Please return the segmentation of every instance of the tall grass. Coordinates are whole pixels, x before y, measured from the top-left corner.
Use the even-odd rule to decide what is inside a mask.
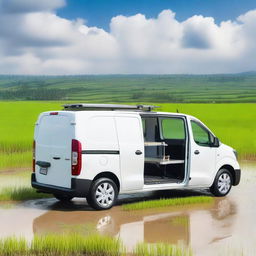
[[[0,133],[0,170],[5,168],[14,167],[26,167],[31,166],[32,152],[33,135],[34,125],[37,119],[38,114],[48,110],[56,109],[60,109],[60,103],[31,102],[0,102],[0,114],[1,118]]]
[[[63,255],[61,256],[70,255],[112,255],[120,255],[124,250],[124,248],[119,240],[108,237],[105,237],[97,235],[91,235],[87,237],[74,233],[76,234],[63,234],[59,235],[51,234],[44,236],[35,236],[32,242],[31,247],[31,252],[36,255]]]
[[[174,112],[178,111],[184,113],[192,115],[198,118],[206,124],[222,142],[234,148],[238,151],[238,155],[240,159],[256,160],[256,104],[161,104],[161,111]]]
[[[147,256],[191,256],[192,254],[191,250],[179,246],[163,243],[151,244],[141,243],[137,245],[134,250],[134,254],[140,256],[140,255]]]
[[[218,136],[221,141],[237,149],[240,159],[256,159],[256,128],[255,124],[256,116],[256,104],[239,103],[235,104],[166,104],[149,102],[149,103],[161,106],[160,111],[173,112],[180,111],[178,112],[194,115],[200,119]],[[0,102],[0,114],[1,118],[0,133],[0,170],[6,168],[15,167],[27,167],[31,166],[32,148],[34,125],[39,114],[45,111],[61,109],[62,102],[17,102]]]
[[[24,255],[31,256],[43,255],[52,256],[67,256],[71,255],[82,256],[88,255],[92,256],[96,255],[109,256],[117,256],[123,254],[125,251],[123,244],[117,239],[98,235],[83,236],[75,233],[73,234],[50,234],[43,236],[36,236],[35,235],[30,245],[25,239],[12,237],[0,240],[0,256]]]
[[[53,196],[48,194],[42,193],[37,193],[36,190],[30,187],[5,187],[0,190],[0,201],[21,201],[25,200],[36,199],[52,197]]]
[[[0,255],[3,256],[23,255],[26,255],[29,249],[27,241],[26,242],[25,238],[7,237],[9,238],[1,239],[0,242]]]
[[[154,208],[159,208],[173,206],[179,206],[192,204],[211,203],[214,201],[213,197],[205,196],[192,196],[194,197],[174,198],[156,200],[152,200],[139,202],[122,205],[123,210],[128,211],[134,210],[138,210]]]
[[[147,256],[192,256],[191,250],[179,246],[161,243],[151,244],[142,243],[137,245],[134,249],[132,253],[127,254],[127,250],[121,241],[115,238],[108,237],[95,234],[87,236],[85,236],[75,233],[71,234],[49,234],[42,236],[35,236],[30,244],[23,238],[10,237],[4,239],[0,239],[0,256],[12,256],[14,255],[19,256],[23,255],[30,256],[41,256],[45,255],[50,256],[118,256],[122,255]]]
[[[9,153],[4,152],[0,152],[0,170],[2,170],[5,168],[14,168],[31,167],[32,169],[32,155],[31,148],[29,151],[19,152],[7,152]]]

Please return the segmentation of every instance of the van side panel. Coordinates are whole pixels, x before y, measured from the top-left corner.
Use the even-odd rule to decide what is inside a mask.
[[[76,132],[83,145],[83,150],[119,150],[117,134],[114,119],[114,117],[110,116],[95,115],[88,118],[88,119],[84,120],[83,128],[78,128]],[[81,121],[79,117],[78,119],[81,124]]]
[[[144,142],[142,128],[142,122],[140,116],[119,116],[115,117],[118,137],[120,152],[120,162],[122,185],[121,187],[123,191],[139,190],[143,188],[144,182]]]
[[[94,111],[93,113],[83,114],[78,114],[76,124],[76,138],[81,142],[82,146],[82,171],[78,178],[93,180],[97,174],[104,172],[110,172],[116,175],[121,184],[120,174],[119,149],[117,134],[114,117],[108,113],[103,115]]]

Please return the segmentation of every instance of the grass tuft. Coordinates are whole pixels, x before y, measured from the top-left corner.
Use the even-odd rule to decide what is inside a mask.
[[[0,240],[0,256],[24,255],[29,256],[45,255],[50,256],[70,256],[68,255],[84,256],[88,255],[92,256],[96,255],[107,256],[115,256],[122,255],[125,251],[124,247],[118,239],[97,235],[83,236],[75,233],[73,234],[50,234],[42,236],[35,236],[29,246],[25,239],[21,238],[12,237],[3,239]]]
[[[173,198],[168,199],[152,200],[139,202],[128,204],[122,206],[123,210],[129,211],[134,210],[139,210],[153,208],[158,208],[172,206],[179,206],[191,204],[204,203],[209,203],[213,202],[213,197],[205,196],[193,196],[193,197]]]
[[[136,255],[151,256],[191,256],[192,254],[191,250],[190,250],[174,245],[162,243],[152,244],[141,243],[137,245],[134,251],[135,256]]]
[[[20,201],[33,199],[48,198],[53,196],[48,194],[42,193],[37,193],[35,189],[28,187],[6,187],[0,190],[0,201]]]
[[[76,233],[70,234],[51,234],[36,236],[33,239],[30,244],[23,238],[12,237],[0,239],[0,256],[14,256],[12,255],[21,256],[25,255],[28,256],[40,256],[44,255],[51,256],[69,256],[73,255],[80,256],[119,256],[123,255],[146,256],[191,256],[192,254],[191,250],[181,246],[162,243],[151,244],[141,243],[136,246],[131,254],[127,254],[126,249],[120,240],[113,238],[96,234],[85,236]]]
[[[28,249],[29,251],[27,240],[26,242],[25,238],[7,237],[9,238],[1,239],[0,242],[0,255],[8,256],[17,255],[27,255]]]

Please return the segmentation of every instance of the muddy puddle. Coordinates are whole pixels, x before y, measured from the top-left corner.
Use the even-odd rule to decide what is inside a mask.
[[[33,238],[34,234],[42,234],[50,232],[80,232],[84,234],[89,234],[93,232],[120,238],[130,251],[137,243],[142,242],[152,243],[161,242],[183,245],[192,249],[194,255],[202,256],[221,255],[256,255],[256,164],[244,164],[242,167],[242,179],[240,185],[232,188],[231,194],[224,198],[215,198],[213,203],[172,208],[143,210],[128,212],[122,210],[122,204],[135,201],[155,198],[184,196],[201,194],[208,195],[206,191],[181,191],[163,192],[129,195],[119,196],[118,205],[107,211],[94,211],[88,207],[86,201],[81,199],[76,199],[67,204],[63,204],[54,199],[48,199],[32,200],[10,207],[6,207],[0,206],[0,237],[4,237],[12,235],[23,235],[29,239]]]

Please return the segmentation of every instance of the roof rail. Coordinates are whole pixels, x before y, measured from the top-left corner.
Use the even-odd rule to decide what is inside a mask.
[[[109,104],[91,104],[79,103],[75,103],[73,104],[67,104],[63,105],[65,111],[66,110],[72,110],[72,111],[76,110],[80,111],[78,110],[122,110],[147,111],[151,111],[155,108],[159,108],[158,106],[148,105],[127,105]]]

